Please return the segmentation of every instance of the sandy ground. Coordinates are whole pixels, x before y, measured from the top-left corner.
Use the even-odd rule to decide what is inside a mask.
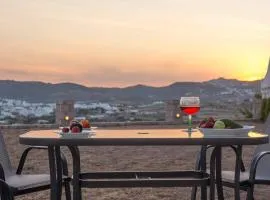
[[[80,147],[82,164],[82,171],[89,171],[93,170],[97,171],[108,170],[170,170],[193,169],[195,162],[195,157],[200,147],[187,146],[169,147],[154,146],[156,147]],[[167,200],[183,200],[190,199],[190,188],[163,188],[153,189],[155,188],[139,189],[130,188],[126,189],[83,189],[83,199],[102,200],[154,200],[158,199]],[[19,144],[17,136],[29,130],[15,129],[17,130],[8,129],[10,130],[3,130],[5,139],[10,157],[13,165],[16,169],[21,154],[25,146]],[[35,150],[30,153],[24,169],[24,173],[31,173],[48,172],[48,165],[47,152],[43,150]],[[224,148],[223,153],[223,168],[225,169],[234,170],[234,157],[232,151]],[[49,199],[49,191],[48,191],[16,197],[19,200],[27,200],[34,199],[45,200]],[[269,200],[269,188],[266,186],[256,187],[255,194],[256,200]],[[246,166],[249,166],[254,150],[255,146],[246,146],[244,148],[243,155]],[[232,200],[233,199],[233,190],[228,188],[224,188],[225,195],[225,199]],[[69,152],[66,148],[63,148],[69,163],[69,171],[72,171],[71,160],[71,156]],[[262,130],[263,128],[262,124],[257,124],[257,130]],[[245,192],[241,192],[241,199],[245,199]]]

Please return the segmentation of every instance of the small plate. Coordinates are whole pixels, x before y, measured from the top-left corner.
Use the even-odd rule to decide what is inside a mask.
[[[98,128],[96,127],[93,127],[89,128],[84,128],[82,129],[88,131],[92,131]]]
[[[204,128],[197,128],[206,136],[219,136],[217,135],[224,136],[245,136],[256,127],[254,126],[250,126],[244,125],[243,128],[231,129],[222,129]]]
[[[53,131],[60,135],[64,138],[89,138],[87,137],[95,135],[95,131],[91,130],[83,130],[82,132],[78,133],[73,133],[71,132],[65,133],[60,130],[56,131]]]

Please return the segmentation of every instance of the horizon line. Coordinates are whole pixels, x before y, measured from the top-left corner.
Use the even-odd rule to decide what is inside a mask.
[[[251,80],[242,80],[234,78],[233,78],[217,77],[219,78],[215,78],[203,81],[176,81],[166,85],[156,86],[143,84],[139,83],[131,85],[120,87],[121,86],[117,87],[101,86],[89,86],[82,84],[74,82],[55,82],[55,83],[43,81],[31,80],[18,80],[4,79],[0,79],[0,81],[5,81],[22,82],[32,82],[50,84],[54,85],[61,84],[71,84],[78,85],[89,88],[126,88],[138,86],[154,87],[157,88],[164,87],[172,85],[176,83],[202,83],[211,81],[221,79],[230,80],[234,80],[244,82],[252,82],[261,81],[265,78],[261,79]]]

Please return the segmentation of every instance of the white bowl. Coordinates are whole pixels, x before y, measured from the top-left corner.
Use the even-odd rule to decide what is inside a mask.
[[[64,138],[89,138],[87,137],[95,135],[95,131],[91,130],[82,130],[82,132],[78,133],[72,133],[71,131],[67,133],[62,132],[62,130],[57,130],[59,131],[54,131],[60,135]]]
[[[249,135],[247,134],[255,128],[255,126],[252,126],[244,125],[243,128],[231,129],[223,129],[205,128],[197,128],[206,136],[242,136],[240,135],[244,136]]]
[[[92,131],[98,128],[96,127],[92,127],[92,126],[89,128],[84,128],[82,129],[88,131]]]

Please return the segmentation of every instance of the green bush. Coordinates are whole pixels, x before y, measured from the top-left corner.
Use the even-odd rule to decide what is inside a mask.
[[[253,117],[253,115],[251,111],[246,108],[241,108],[238,110],[242,113],[241,114],[245,116],[245,118],[250,119],[254,118]]]
[[[257,99],[262,99],[262,95],[259,93],[257,93],[253,96]]]
[[[263,99],[262,101],[261,114],[261,118],[260,116],[261,121],[265,121],[267,118],[269,114],[270,110],[270,98],[266,98],[268,99]]]

